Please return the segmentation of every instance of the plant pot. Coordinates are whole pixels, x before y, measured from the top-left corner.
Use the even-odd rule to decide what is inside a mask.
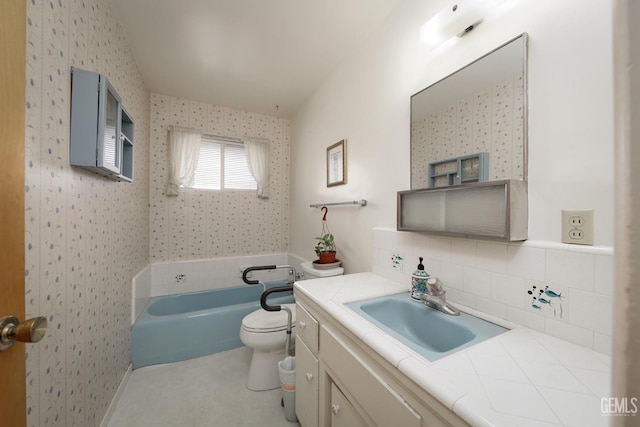
[[[322,264],[327,264],[336,262],[336,253],[334,250],[333,252],[319,253],[318,252],[319,263]]]

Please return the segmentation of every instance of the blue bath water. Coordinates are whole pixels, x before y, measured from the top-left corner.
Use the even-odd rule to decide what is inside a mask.
[[[155,364],[176,362],[228,350],[242,346],[239,336],[242,319],[251,312],[261,309],[259,300],[263,290],[259,285],[242,285],[234,287],[184,294],[153,297],[139,316],[132,327],[131,357],[133,369]],[[294,301],[292,292],[274,294],[267,301],[272,305],[290,303]],[[285,283],[268,283],[268,287],[281,286]]]

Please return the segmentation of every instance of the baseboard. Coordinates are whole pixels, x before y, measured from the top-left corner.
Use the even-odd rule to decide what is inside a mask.
[[[102,420],[99,427],[107,427],[115,410],[124,390],[127,383],[132,373],[132,366],[130,363],[112,399]]]

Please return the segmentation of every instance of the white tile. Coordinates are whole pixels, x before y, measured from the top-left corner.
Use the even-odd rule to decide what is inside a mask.
[[[526,384],[497,379],[483,378],[481,380],[491,404],[496,411],[509,415],[527,418],[551,423],[558,422],[558,419],[538,392],[536,388],[530,384]],[[513,400],[513,396],[519,397]]]
[[[570,289],[568,300],[570,305],[570,323],[580,327],[588,329],[608,335],[612,335],[613,329],[613,315],[612,311],[613,307],[613,303],[612,296],[596,294],[592,292],[585,292],[578,289]]]
[[[520,427],[557,427],[559,422],[547,422],[536,419],[526,418],[516,415],[509,415],[495,411],[487,396],[468,394],[457,400],[454,406],[454,412],[475,427],[495,427],[500,426],[511,427],[515,426]]]
[[[545,328],[544,332],[550,335],[575,344],[591,349],[593,346],[593,331],[553,319],[547,318],[545,321]]]
[[[507,273],[507,244],[495,243],[478,242],[477,247],[477,258],[476,267],[482,269],[498,273]]]
[[[410,253],[413,246],[413,233],[405,232],[394,232],[392,233],[387,233],[386,238],[386,247],[391,250],[400,252],[405,253]]]
[[[507,313],[507,305],[503,303],[497,302],[493,300],[488,298],[478,297],[477,299],[475,308],[480,311],[502,319],[506,319]]]
[[[435,237],[431,239],[428,254],[428,256],[442,261],[451,261],[451,250],[452,244],[451,239]]]
[[[446,290],[446,297],[447,301],[449,301],[460,304],[470,307],[475,307],[477,304],[477,296],[454,288],[450,288]]]
[[[546,363],[542,363],[534,361],[521,361],[518,364],[534,385],[549,387],[572,392],[588,394],[590,391],[572,372],[563,365]]]
[[[384,243],[385,242],[384,237],[385,231],[382,230],[377,228],[373,228],[372,233],[372,245],[374,249],[380,249],[385,248]]]
[[[456,264],[464,266],[474,267],[476,264],[476,252],[477,242],[473,240],[463,239],[452,239],[452,256],[451,261]]]
[[[491,297],[496,301],[518,308],[525,308],[525,303],[526,293],[523,279],[514,276],[510,276],[502,274],[494,273],[492,275],[491,292]]]
[[[423,256],[429,252],[431,244],[429,236],[422,234],[418,233],[414,233],[412,243],[412,254],[416,256]]]
[[[528,279],[542,281],[545,279],[545,250],[540,248],[532,248],[509,245],[508,248],[507,260],[508,264],[507,270],[508,274],[522,277]]]
[[[574,252],[557,250],[546,250],[546,276],[545,280],[550,283],[568,286],[585,290],[594,290],[595,261],[595,256],[591,254],[578,253]]]
[[[543,333],[545,334],[532,332],[534,339],[543,345],[558,361],[566,366],[570,366],[574,368],[582,368],[606,372],[610,369],[602,355],[591,350],[587,346],[570,342],[568,338],[553,336],[549,332]],[[579,335],[570,324],[568,325],[561,322],[556,322],[562,327],[568,327],[567,332],[576,332],[574,335]],[[550,323],[550,318],[545,320]]]
[[[402,360],[410,356],[410,354],[402,348],[397,345],[387,337],[377,330],[373,330],[362,337],[363,341],[374,349],[388,361],[392,364],[397,367]]]
[[[596,255],[595,260],[596,261],[595,268],[595,292],[608,295],[613,295],[614,279],[614,257],[606,255]]]
[[[580,381],[595,395],[600,398],[611,396],[611,386],[610,382],[611,376],[609,371],[591,370],[590,369],[576,368],[569,367],[569,369],[576,378]]]
[[[579,426],[583,427],[596,426],[605,426],[609,424],[607,418],[602,416],[601,409],[600,400],[593,395],[589,395],[564,391],[551,388],[541,387],[538,390],[557,416],[559,417],[563,424],[570,426]],[[572,404],[566,404],[569,400]]]
[[[439,276],[443,284],[445,290],[449,289],[454,288],[461,290],[463,289],[464,276],[463,267],[459,265],[448,262],[443,262],[441,265],[441,272]]]
[[[596,332],[594,335],[594,350],[605,355],[612,356],[612,336],[603,334]]]
[[[409,357],[402,360],[398,367],[400,371],[411,378],[420,386],[430,393],[443,404],[451,410],[456,400],[463,396],[465,392],[454,385],[447,387],[442,387],[442,384],[447,384],[447,375],[436,369],[433,369],[428,362],[419,359],[415,357]]]
[[[558,360],[549,350],[531,336],[537,333],[529,329],[521,328],[517,328],[509,333],[501,336],[500,341],[510,356],[519,361],[534,361],[540,363],[557,364]]]
[[[465,267],[463,271],[463,289],[467,292],[483,297],[487,297],[491,295],[491,272],[471,267]]]
[[[486,378],[506,380],[521,383],[529,383],[529,379],[511,357],[507,354],[504,356],[484,355],[477,352],[469,352],[468,354],[477,374],[481,378]]]
[[[523,326],[543,332],[545,327],[545,319],[541,316],[536,313],[527,311],[517,308],[509,306],[507,309],[507,320]]]

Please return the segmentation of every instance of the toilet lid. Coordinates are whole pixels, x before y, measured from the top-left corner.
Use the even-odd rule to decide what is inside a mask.
[[[286,330],[288,315],[285,310],[275,311],[268,311],[260,309],[244,317],[242,321],[242,328],[247,331],[256,332],[272,332]],[[283,304],[292,311],[292,328],[295,324],[296,320],[296,311],[295,304]]]

